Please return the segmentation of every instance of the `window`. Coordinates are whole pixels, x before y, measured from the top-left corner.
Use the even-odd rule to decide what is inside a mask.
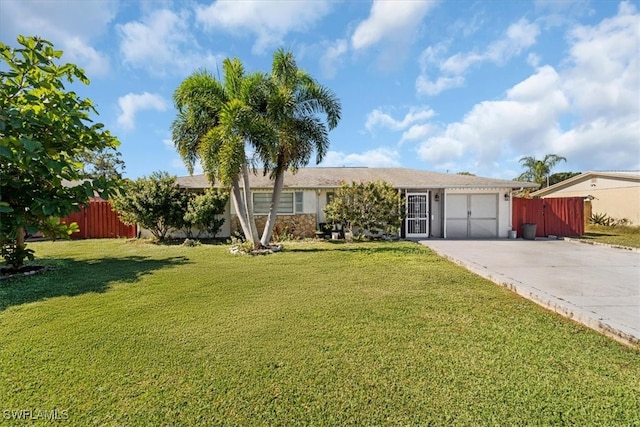
[[[272,193],[253,193],[254,213],[259,214],[268,214],[271,205]],[[281,195],[280,202],[277,211],[278,214],[294,214],[294,193],[283,192]],[[302,206],[302,193],[296,193],[296,210],[298,206],[298,194],[300,194],[300,209]]]
[[[298,213],[302,213],[304,212],[303,205],[303,192],[295,192],[295,212]]]
[[[326,204],[328,204],[332,202],[334,200],[335,194],[334,192],[327,192],[326,195]]]

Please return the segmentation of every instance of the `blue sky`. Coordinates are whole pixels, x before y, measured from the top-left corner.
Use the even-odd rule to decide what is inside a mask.
[[[551,152],[568,158],[554,171],[621,170],[640,169],[640,16],[638,2],[594,1],[270,1],[262,0],[228,1],[57,1],[0,0],[0,40],[14,46],[17,34],[41,36],[54,42],[64,53],[62,60],[82,66],[92,82],[88,87],[73,87],[83,96],[93,100],[106,127],[119,138],[128,177],[135,178],[161,169],[180,176],[187,173],[171,142],[170,125],[176,115],[171,95],[181,81],[199,67],[216,74],[224,57],[239,57],[248,71],[269,71],[273,52],[280,46],[292,51],[299,65],[336,93],[342,104],[342,121],[330,134],[331,148],[321,166],[357,166],[404,167],[452,173],[468,171],[482,176],[511,179],[523,172],[518,160],[523,156],[541,157]]]

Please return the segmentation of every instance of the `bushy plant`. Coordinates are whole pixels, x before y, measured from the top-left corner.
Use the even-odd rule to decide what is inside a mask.
[[[55,240],[59,238],[68,239],[70,238],[71,234],[76,233],[80,231],[78,224],[75,221],[68,225],[64,222],[60,222],[60,218],[56,217],[50,217],[41,224],[40,230],[44,236]]]
[[[20,268],[26,259],[32,259],[34,253],[25,247],[25,234],[37,232],[50,217],[66,217],[97,192],[105,198],[117,191],[118,183],[103,176],[88,180],[77,158],[81,153],[115,149],[120,143],[105,129],[103,124],[94,121],[97,111],[90,99],[82,98],[73,90],[64,87],[68,81],[77,89],[79,84],[90,84],[83,70],[71,63],[61,64],[62,51],[55,50],[52,43],[39,37],[18,36],[16,48],[0,42],[0,238],[3,258],[14,268]],[[63,185],[64,181],[80,183],[77,185]]]
[[[383,181],[376,182],[343,184],[336,192],[333,200],[325,207],[324,212],[328,221],[341,224],[347,229],[354,232],[354,237],[358,238],[361,233],[368,232],[374,235],[381,233],[389,235],[397,234],[404,215],[403,203],[401,197],[391,184]]]
[[[188,195],[186,206],[186,210],[183,216],[184,224],[183,228],[188,238],[193,238],[193,229],[197,229],[199,233],[194,238],[198,238],[202,232],[208,233],[211,237],[215,237],[224,223],[225,219],[220,217],[224,212],[228,199],[228,193],[219,191],[214,189],[207,189],[203,194],[193,195]]]
[[[631,226],[633,223],[626,218],[617,219],[609,216],[605,213],[592,213],[589,219],[590,224],[605,226],[609,227],[618,226]]]
[[[171,229],[181,229],[184,225],[185,193],[180,191],[176,184],[176,177],[164,172],[154,172],[148,177],[140,178],[134,181],[127,181],[124,185],[124,191],[112,199],[112,205],[115,211],[119,213],[122,221],[127,224],[139,224],[150,231],[154,238],[163,241]]]

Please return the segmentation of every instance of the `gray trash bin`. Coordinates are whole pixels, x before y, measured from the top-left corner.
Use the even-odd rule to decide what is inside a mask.
[[[530,240],[535,240],[537,224],[523,224],[523,231],[522,235],[523,239]]]

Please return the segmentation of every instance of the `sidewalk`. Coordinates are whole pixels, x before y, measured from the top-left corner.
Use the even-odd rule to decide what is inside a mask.
[[[640,347],[640,252],[597,245],[588,245],[577,241],[504,239],[500,240],[425,240],[420,243],[477,274],[509,289],[553,311],[587,326],[628,345]]]

